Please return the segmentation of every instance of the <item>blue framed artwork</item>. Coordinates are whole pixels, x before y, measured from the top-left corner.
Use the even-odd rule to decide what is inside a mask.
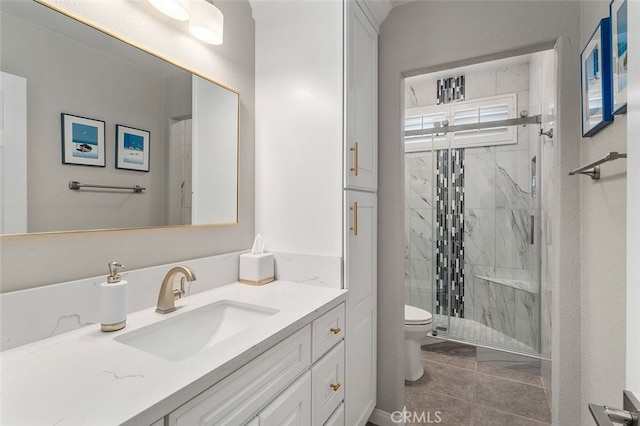
[[[628,61],[627,38],[627,27],[628,23],[627,16],[627,0],[613,0],[610,5],[610,11],[612,42],[612,61],[613,105],[613,114],[621,114],[626,112],[627,106],[627,81]]]
[[[104,121],[63,113],[61,115],[62,139],[62,160],[63,164],[70,164],[105,167],[106,163],[105,158],[105,123]]]
[[[591,136],[613,121],[612,104],[611,43],[610,18],[604,18],[600,22],[581,54],[581,81],[582,103],[582,135],[586,137]]]
[[[121,125],[116,125],[116,168],[148,172],[150,168],[149,166],[150,154],[150,132],[148,131]]]

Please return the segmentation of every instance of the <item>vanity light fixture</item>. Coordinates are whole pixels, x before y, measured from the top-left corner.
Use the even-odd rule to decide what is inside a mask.
[[[221,11],[213,4],[205,0],[191,0],[191,12],[189,20],[189,29],[192,35],[202,41],[209,44],[218,45],[222,44],[223,40],[223,25],[224,17]]]
[[[190,0],[148,0],[155,8],[164,14],[174,19],[181,21],[185,21],[189,20],[190,10]]]

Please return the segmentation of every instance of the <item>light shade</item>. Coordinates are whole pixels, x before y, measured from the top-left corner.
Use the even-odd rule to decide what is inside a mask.
[[[182,21],[186,21],[189,19],[190,7],[190,0],[148,0],[155,8],[164,14],[174,19]]]
[[[217,7],[205,0],[192,0],[191,5],[191,15],[189,21],[189,30],[195,37],[206,43],[217,45],[222,44],[223,40],[223,24],[224,18],[222,13]]]

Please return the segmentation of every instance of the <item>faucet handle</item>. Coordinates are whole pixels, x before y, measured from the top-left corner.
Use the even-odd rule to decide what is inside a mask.
[[[182,276],[180,282],[180,289],[175,289],[173,290],[174,296],[174,300],[178,300],[186,294],[185,287],[185,283],[188,279],[184,276]]]

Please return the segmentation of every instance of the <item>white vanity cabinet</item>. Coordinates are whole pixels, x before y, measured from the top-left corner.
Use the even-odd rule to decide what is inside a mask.
[[[345,386],[344,375],[344,331],[345,304],[341,303],[290,336],[280,343],[166,416],[166,424],[171,426],[216,425],[247,425],[256,426],[275,425],[323,426],[343,402]],[[312,360],[312,351],[317,361]]]

